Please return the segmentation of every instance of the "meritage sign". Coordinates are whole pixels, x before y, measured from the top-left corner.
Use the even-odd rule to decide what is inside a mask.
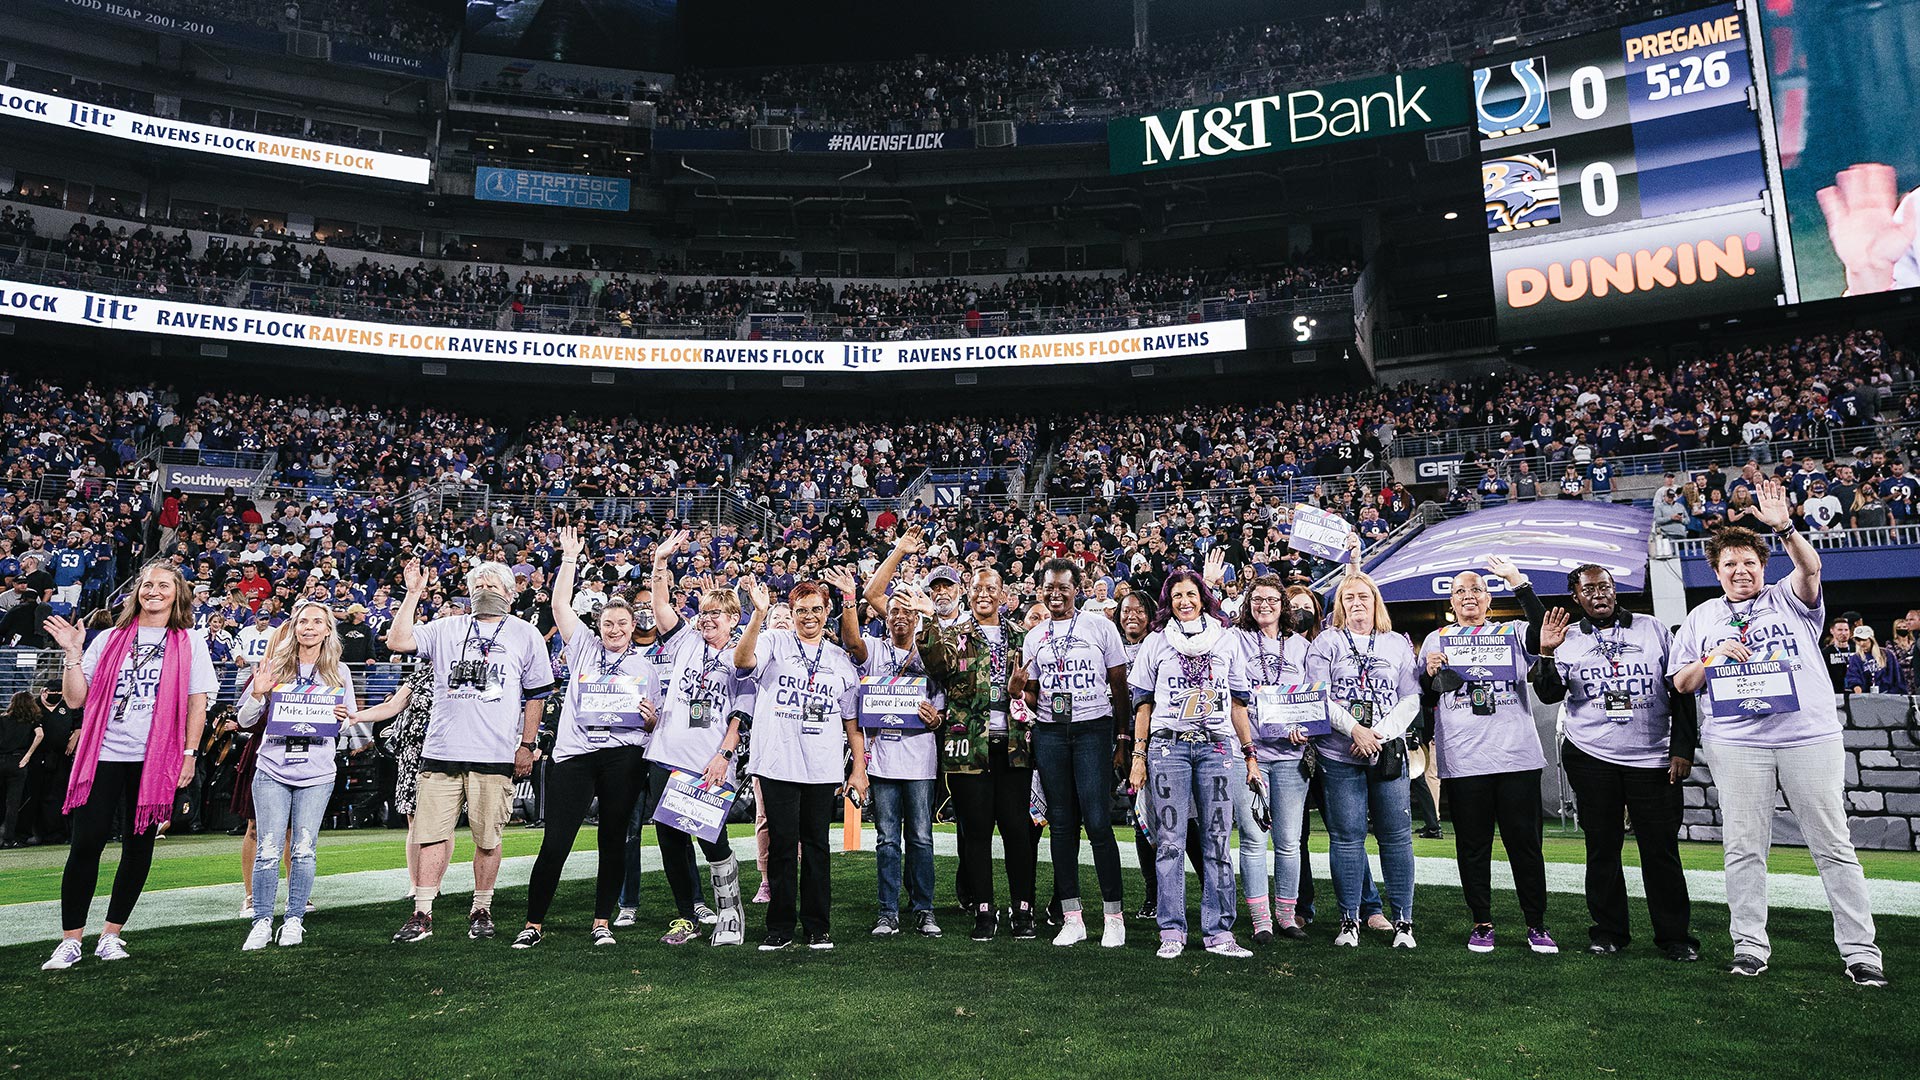
[[[1408,132],[1467,125],[1472,117],[1464,67],[1449,65],[1218,104],[1110,121],[1108,131],[1111,173],[1128,173],[1215,160],[1225,157],[1269,153]]]

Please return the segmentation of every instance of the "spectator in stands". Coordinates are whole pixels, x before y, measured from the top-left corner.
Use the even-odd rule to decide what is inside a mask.
[[[1900,694],[1905,692],[1905,680],[1899,660],[1895,652],[1880,645],[1871,626],[1860,624],[1852,629],[1853,651],[1849,657],[1844,688],[1847,692],[1860,693]]]
[[[15,692],[6,713],[0,716],[0,796],[4,802],[4,815],[0,819],[0,849],[18,848],[21,812],[32,777],[31,766],[36,753],[45,738],[43,711],[31,691]]]

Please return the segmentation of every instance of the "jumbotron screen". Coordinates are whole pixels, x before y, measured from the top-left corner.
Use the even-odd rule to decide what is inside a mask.
[[[1768,148],[1750,53],[1750,27],[1740,4],[1722,4],[1497,56],[1475,68],[1473,78],[1498,331],[1506,341],[1767,306],[1787,299],[1769,176]]]
[[[467,0],[462,49],[469,52],[637,71],[677,71],[679,56],[678,0]]]

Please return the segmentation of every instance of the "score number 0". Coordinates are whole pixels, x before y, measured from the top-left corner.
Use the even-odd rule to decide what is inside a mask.
[[[1689,56],[1674,64],[1653,64],[1644,71],[1651,91],[1647,100],[1656,101],[1729,85],[1732,74],[1725,50],[1714,50],[1703,57]],[[1589,163],[1582,171],[1580,179],[1581,200],[1586,213],[1593,218],[1606,218],[1618,209],[1618,176],[1611,162],[1602,160]],[[1607,80],[1601,68],[1590,65],[1576,69],[1568,82],[1569,104],[1576,117],[1583,120],[1599,119],[1607,109]]]

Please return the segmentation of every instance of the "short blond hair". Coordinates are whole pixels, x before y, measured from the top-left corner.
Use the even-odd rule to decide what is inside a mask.
[[[1340,595],[1351,584],[1363,585],[1373,597],[1373,622],[1375,632],[1392,630],[1391,618],[1377,583],[1366,572],[1354,571],[1345,576],[1336,588],[1332,605],[1332,626],[1345,629],[1346,623],[1345,607],[1340,601]]]

